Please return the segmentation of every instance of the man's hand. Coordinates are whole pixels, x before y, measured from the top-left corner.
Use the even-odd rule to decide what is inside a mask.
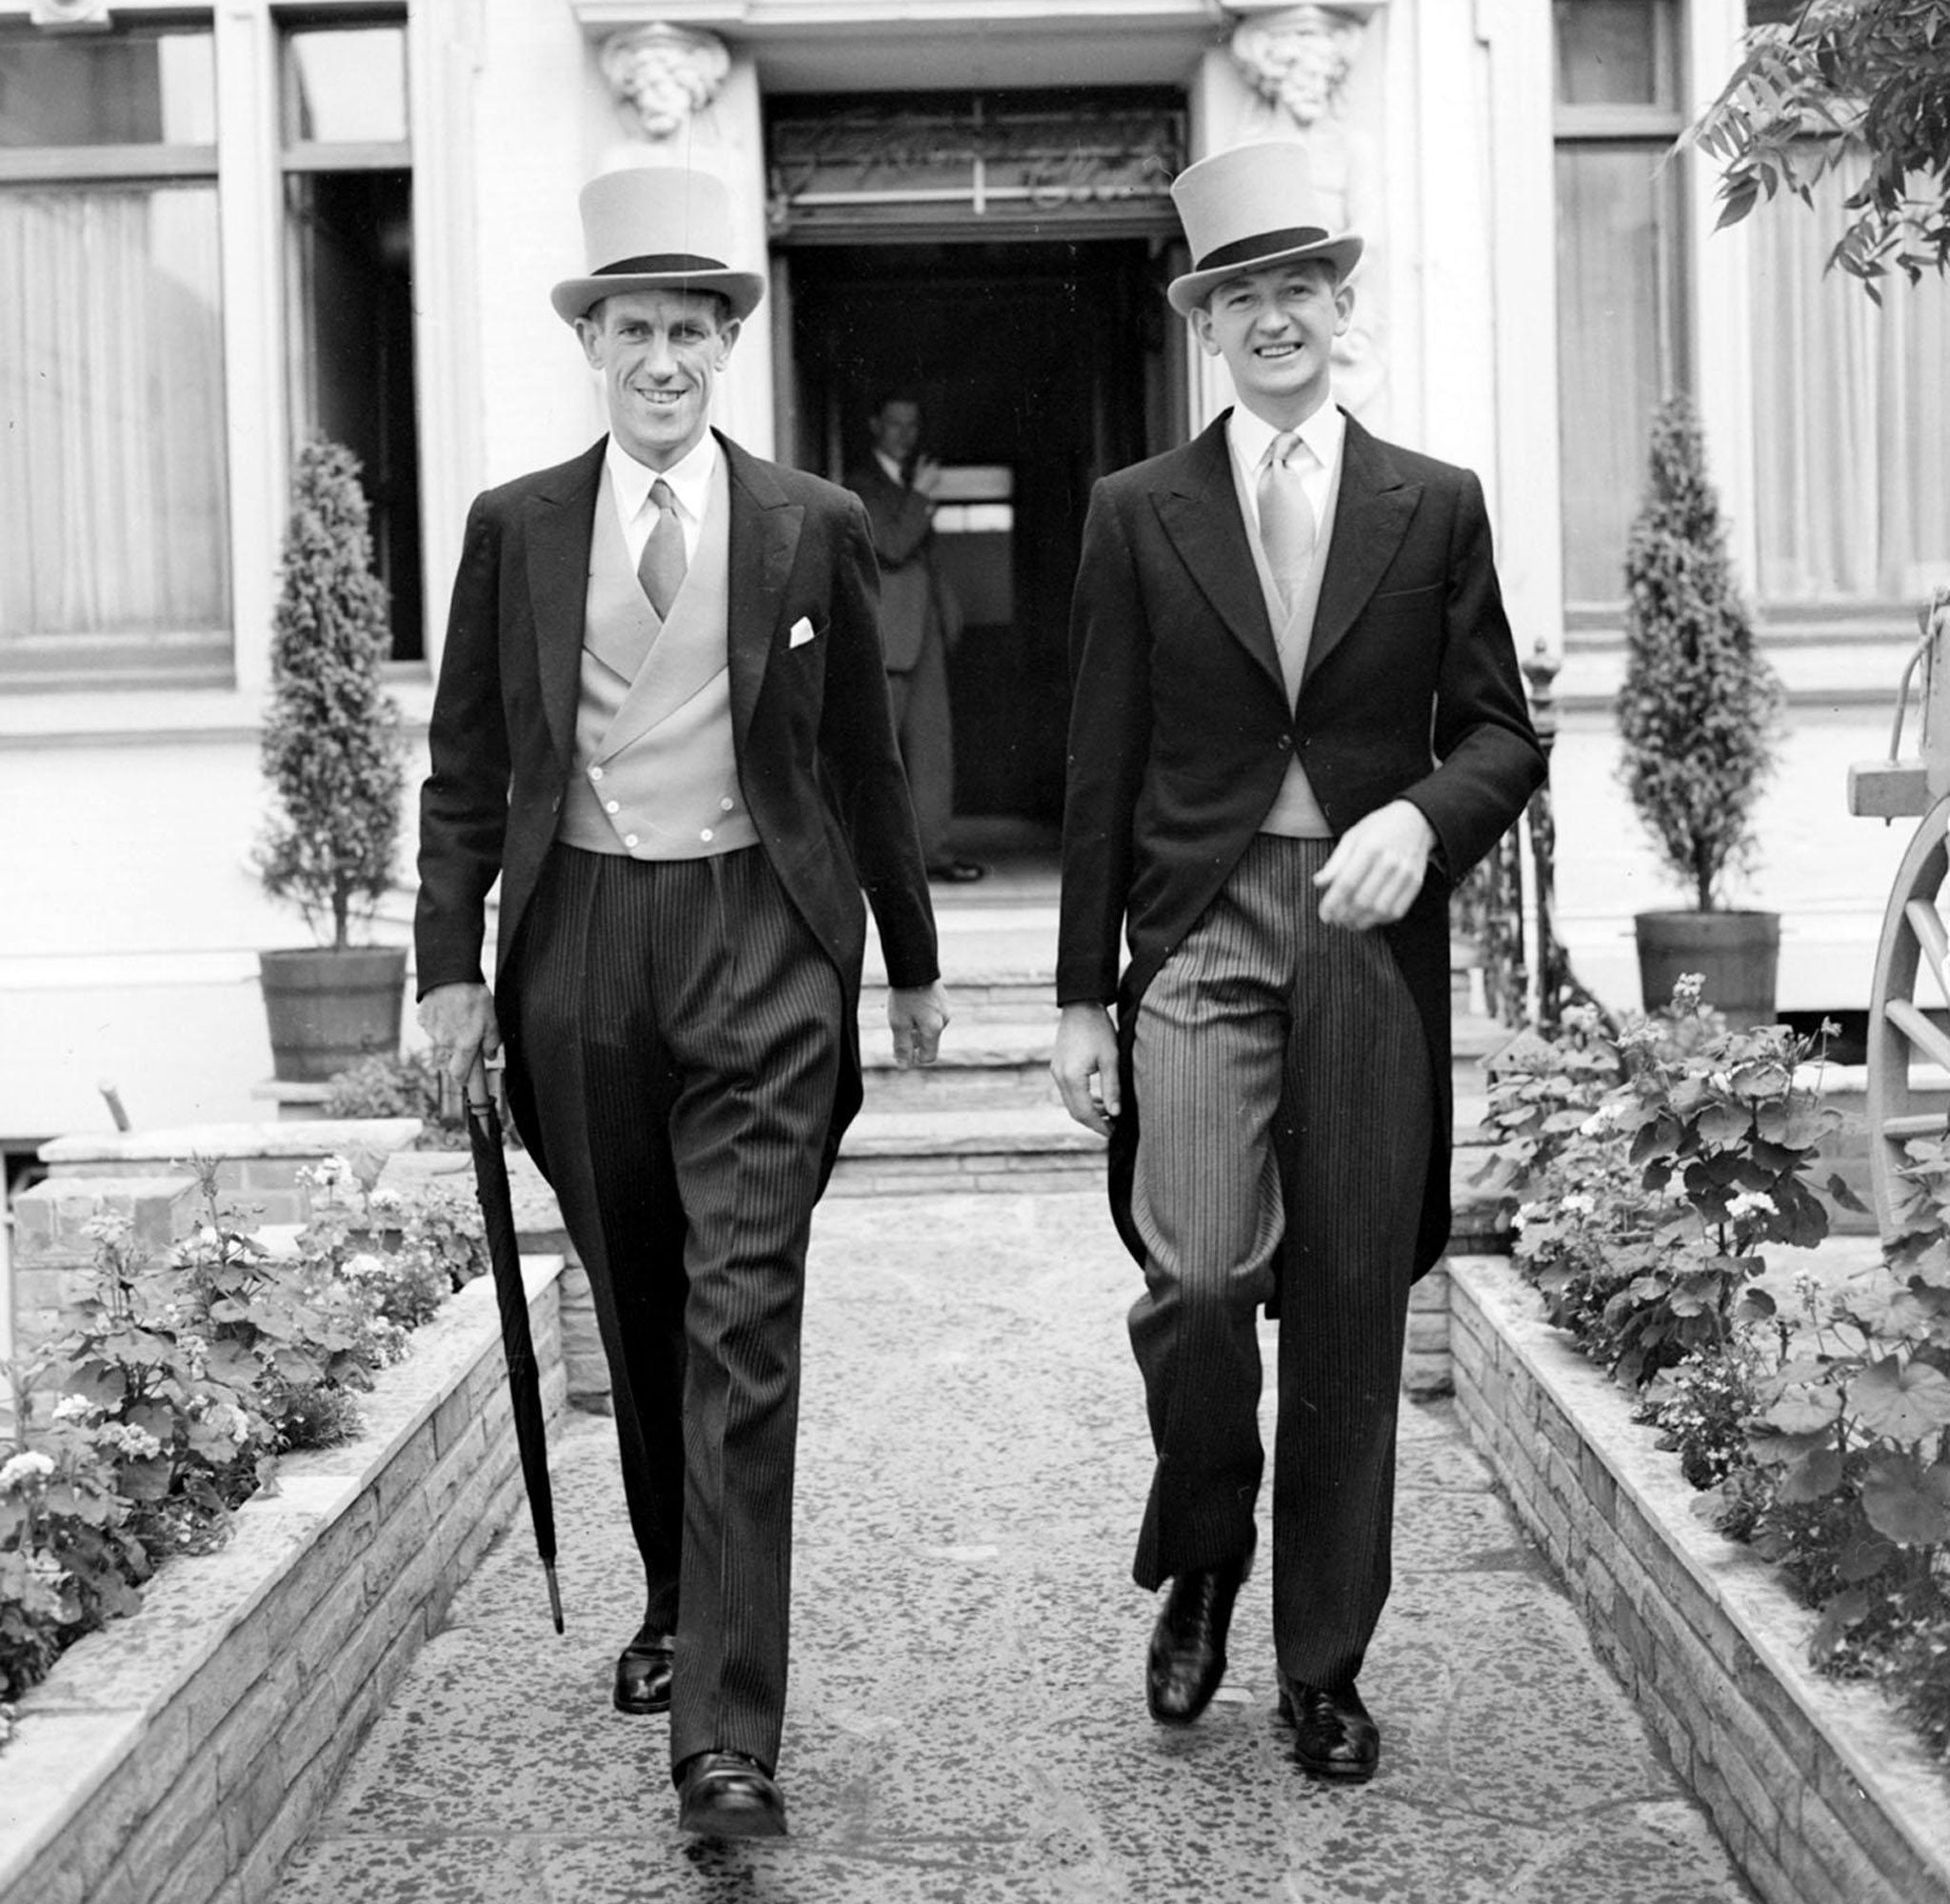
[[[485,983],[467,982],[432,987],[419,1002],[418,1021],[428,1038],[436,1062],[465,1099],[472,1073],[499,1054],[501,1041],[490,991]]]
[[[890,989],[887,1008],[896,1063],[903,1068],[929,1065],[936,1061],[941,1037],[950,1019],[947,998],[939,980],[925,986]]]
[[[918,458],[910,475],[909,486],[915,492],[931,501],[939,488],[941,478],[941,466],[936,459],[924,455]]]
[[[1313,883],[1323,891],[1319,916],[1327,924],[1362,930],[1401,920],[1420,892],[1436,837],[1427,818],[1412,803],[1397,799],[1364,817],[1343,835]]]
[[[1050,1066],[1066,1110],[1074,1120],[1099,1135],[1107,1137],[1121,1107],[1117,1039],[1108,1012],[1102,1004],[1084,1002],[1063,1006]]]

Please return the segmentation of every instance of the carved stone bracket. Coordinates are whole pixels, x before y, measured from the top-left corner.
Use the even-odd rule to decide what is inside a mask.
[[[30,16],[30,26],[55,31],[93,31],[109,30],[113,23],[108,0],[33,0]]]
[[[661,22],[655,22],[612,33],[602,45],[599,64],[618,105],[643,137],[653,142],[669,139],[684,129],[693,115],[713,104],[729,71],[730,54],[726,43],[710,33]]]
[[[1236,66],[1256,92],[1301,129],[1307,129],[1339,107],[1344,83],[1358,56],[1372,7],[1303,4],[1253,12],[1240,21],[1230,37],[1229,50]]]

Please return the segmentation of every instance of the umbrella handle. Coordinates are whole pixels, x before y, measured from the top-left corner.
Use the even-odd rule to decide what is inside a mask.
[[[498,1054],[492,1063],[478,1054],[469,1073],[466,1089],[467,1109],[477,1116],[493,1109],[506,1119],[505,1060]]]

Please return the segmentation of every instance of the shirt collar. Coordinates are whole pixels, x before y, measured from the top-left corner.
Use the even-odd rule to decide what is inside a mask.
[[[695,522],[703,522],[719,451],[714,434],[707,426],[698,442],[677,464],[666,471],[655,471],[622,447],[612,432],[606,448],[606,462],[624,522],[630,522],[641,511],[655,482],[661,478],[670,486],[680,510]]]
[[[872,452],[876,460],[888,478],[897,485],[905,486],[905,479],[899,461],[876,447]]]
[[[1257,472],[1273,442],[1283,431],[1241,404],[1235,406],[1228,420],[1228,439],[1234,455],[1245,471]],[[1300,436],[1324,470],[1334,469],[1344,439],[1345,418],[1340,407],[1329,399],[1314,410],[1299,427]]]

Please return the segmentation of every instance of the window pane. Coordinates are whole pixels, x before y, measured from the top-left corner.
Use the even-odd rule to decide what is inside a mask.
[[[1669,0],[1554,0],[1558,72],[1558,102],[1566,106],[1656,105],[1668,103],[1670,95],[1661,69],[1661,30]]]
[[[1950,571],[1950,286],[1931,275],[1913,288],[1899,274],[1884,282],[1880,309],[1853,279],[1822,271],[1829,248],[1850,216],[1841,204],[1860,176],[1860,167],[1817,185],[1814,210],[1786,200],[1762,208],[1751,220],[1755,297],[1755,446],[1761,593],[1768,602],[1916,602]]]
[[[345,445],[359,458],[371,519],[376,565],[390,593],[394,659],[417,659],[423,654],[413,348],[411,175],[404,170],[348,170],[290,174],[287,180],[293,441],[319,434]]]
[[[1679,381],[1675,176],[1657,173],[1659,149],[1592,144],[1560,148],[1557,158],[1560,396],[1566,603],[1613,603],[1623,599],[1622,568],[1628,526],[1642,495],[1651,414],[1660,397]]]
[[[0,39],[0,147],[84,147],[109,144],[214,144],[215,136],[213,44],[209,32],[132,33],[101,39],[49,38]]]
[[[399,26],[292,31],[286,37],[285,135],[286,143],[398,143],[408,139],[408,123],[405,32]]]
[[[12,423],[0,441],[0,658],[18,660],[18,645],[56,638],[228,634],[229,607],[218,222],[214,186],[0,191],[0,413]]]

